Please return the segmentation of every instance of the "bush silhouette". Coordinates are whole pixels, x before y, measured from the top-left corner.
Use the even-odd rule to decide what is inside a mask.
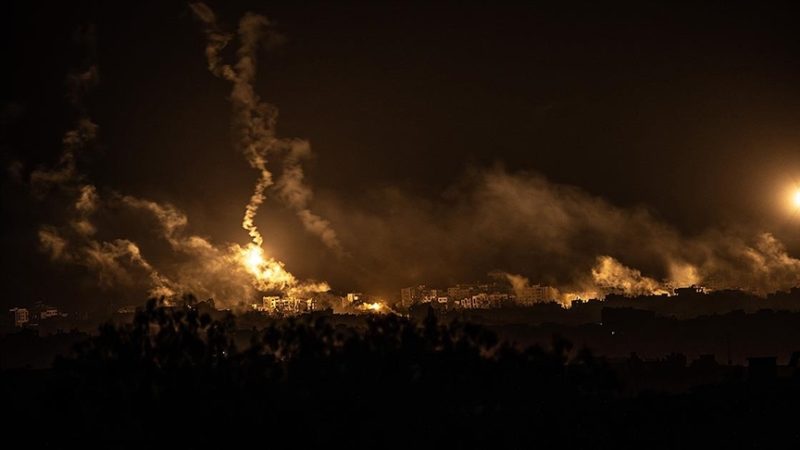
[[[275,321],[261,331],[250,331],[248,344],[236,346],[241,337],[232,315],[216,320],[193,309],[190,303],[178,308],[167,308],[151,299],[130,324],[101,326],[98,335],[79,345],[72,356],[57,360],[42,400],[61,437],[129,446],[157,442],[226,442],[244,436],[243,430],[266,432],[275,440],[302,438],[307,445],[322,445],[334,440],[360,446],[384,444],[388,435],[396,445],[422,436],[446,446],[457,435],[460,442],[497,442],[496,431],[485,424],[544,429],[563,426],[562,416],[581,399],[613,397],[616,383],[608,367],[585,350],[572,353],[570,343],[556,339],[551,349],[534,347],[523,349],[499,342],[495,334],[477,325],[462,323],[440,324],[432,312],[420,323],[395,315],[367,317],[363,327],[336,326],[322,316]],[[513,432],[502,439],[522,439]]]
[[[613,448],[632,446],[651,448],[720,447],[772,447],[779,443],[800,441],[794,430],[794,406],[800,398],[800,385],[796,378],[756,385],[738,382],[707,386],[677,394],[651,393],[623,395],[616,377],[603,360],[556,337],[548,348],[522,348],[499,340],[491,330],[467,322],[440,323],[431,310],[420,322],[397,316],[369,316],[356,325],[338,325],[335,319],[314,315],[271,321],[262,330],[237,328],[234,316],[213,317],[198,312],[199,307],[189,300],[182,307],[168,308],[153,300],[137,313],[130,324],[102,326],[97,335],[78,345],[71,356],[57,360],[51,370],[0,371],[0,387],[12,416],[6,425],[19,436],[35,436],[37,444],[47,447],[117,448],[212,447],[259,444],[265,446],[383,448],[415,446],[457,448],[518,448],[522,447]]]

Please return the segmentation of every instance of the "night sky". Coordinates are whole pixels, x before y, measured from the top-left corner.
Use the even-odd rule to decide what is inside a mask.
[[[672,276],[678,266],[694,266],[698,280],[764,292],[797,284],[800,271],[800,220],[787,202],[791,191],[800,186],[800,48],[796,27],[800,6],[795,2],[611,2],[449,3],[293,2],[209,2],[221,27],[233,33],[246,10],[266,16],[285,42],[258,51],[258,71],[253,87],[262,100],[279,108],[277,135],[308,140],[314,155],[304,160],[305,180],[315,193],[309,207],[331,225],[344,249],[338,254],[304,229],[294,212],[268,191],[257,218],[266,251],[300,279],[326,280],[335,290],[393,293],[403,286],[419,283],[439,285],[486,278],[492,270],[520,274],[534,281],[577,290],[585,287],[599,257],[607,256],[655,281]],[[96,64],[98,81],[80,101],[97,129],[97,140],[76,158],[82,182],[91,182],[103,200],[126,195],[172,205],[188,217],[187,231],[219,244],[249,242],[241,218],[258,176],[234,144],[229,83],[208,72],[203,25],[185,2],[22,2],[3,4],[2,25],[6,80],[1,99],[4,307],[42,299],[61,306],[91,306],[110,296],[123,303],[145,298],[146,287],[135,270],[127,284],[103,283],[91,267],[51,259],[40,243],[41,226],[61,227],[75,193],[37,192],[31,174],[57,165],[64,133],[74,127],[77,107],[68,100],[67,74]],[[185,257],[172,257],[154,222],[110,202],[94,215],[97,239],[132,239],[146,258],[166,274],[179,272]],[[235,59],[233,40],[225,57]]]

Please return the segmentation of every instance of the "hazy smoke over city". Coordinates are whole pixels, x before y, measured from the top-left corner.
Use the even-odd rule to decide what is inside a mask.
[[[205,30],[205,54],[209,72],[231,84],[230,99],[234,144],[257,174],[250,200],[243,199],[242,226],[252,239],[248,244],[216,243],[210,237],[193,234],[190,220],[177,204],[125,195],[111,186],[95,186],[79,167],[80,153],[90,151],[100,132],[80,99],[98,82],[99,70],[92,62],[69,76],[67,97],[77,112],[75,126],[64,134],[62,155],[52,168],[33,171],[30,177],[31,190],[40,198],[61,198],[62,222],[42,224],[38,232],[41,248],[53,262],[81,266],[106,290],[121,288],[156,296],[192,293],[203,298],[212,297],[225,306],[249,300],[264,292],[320,293],[329,290],[327,283],[297,280],[279,260],[265,254],[262,247],[270,232],[259,229],[257,215],[264,201],[275,199],[290,209],[305,229],[337,257],[340,266],[315,276],[321,279],[336,278],[349,285],[333,286],[342,289],[388,289],[420,283],[456,283],[495,273],[519,290],[534,284],[553,286],[558,300],[567,303],[575,298],[601,298],[612,291],[631,295],[668,293],[675,287],[697,284],[718,288],[739,288],[761,294],[800,285],[800,260],[793,258],[773,235],[759,230],[713,229],[688,237],[642,208],[622,208],[575,187],[553,183],[537,173],[507,170],[501,167],[475,169],[458,179],[438,199],[425,199],[396,188],[368,189],[361,198],[344,198],[332,193],[315,198],[302,165],[312,155],[309,141],[276,136],[277,108],[261,99],[254,87],[259,47],[278,46],[282,40],[265,17],[247,12],[240,20],[237,34],[222,30],[213,11],[203,3],[191,3],[191,9]],[[227,47],[238,43],[233,64],[226,63]],[[220,120],[228,120],[227,114],[220,112]]]
[[[500,270],[523,276],[532,282],[558,287],[563,298],[597,296],[610,292],[621,292],[630,295],[667,292],[672,287],[706,284],[718,288],[740,288],[762,294],[795,286],[800,280],[800,260],[789,256],[781,243],[768,233],[749,230],[710,230],[697,236],[685,236],[644,209],[624,209],[574,187],[555,184],[535,173],[512,173],[502,168],[474,171],[437,201],[419,199],[393,189],[373,193],[369,203],[374,205],[369,211],[335,199],[326,205],[325,212],[342,232],[343,240],[355,253],[383,273],[400,278],[408,284],[427,279],[456,280],[467,272],[464,268],[481,268],[484,272]]]

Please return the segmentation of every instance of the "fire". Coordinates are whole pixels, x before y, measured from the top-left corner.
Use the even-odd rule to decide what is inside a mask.
[[[266,256],[262,247],[254,243],[250,243],[244,248],[239,249],[238,254],[238,258],[244,268],[254,276],[254,284],[257,289],[265,291],[268,290],[284,290],[295,287],[298,284],[296,278],[284,268],[283,264],[273,258]]]
[[[265,264],[265,260],[263,254],[263,250],[259,247],[253,245],[248,249],[244,250],[244,261],[247,268],[251,273],[257,274],[260,268]]]
[[[380,302],[375,302],[371,303],[364,303],[359,305],[359,309],[363,310],[369,313],[375,313],[375,314],[388,312],[389,308],[384,303]]]

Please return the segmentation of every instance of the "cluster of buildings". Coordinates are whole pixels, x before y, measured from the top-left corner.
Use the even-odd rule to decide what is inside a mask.
[[[54,318],[65,317],[66,315],[53,306],[47,305],[42,302],[37,302],[30,308],[16,307],[9,310],[10,321],[15,328],[30,327],[36,327],[43,321]]]
[[[351,292],[341,296],[326,294],[320,297],[300,298],[273,296],[263,296],[261,304],[251,304],[252,310],[280,316],[291,316],[320,310],[328,308],[346,312],[384,312],[390,309],[382,298],[358,292]]]
[[[459,284],[445,289],[431,288],[421,285],[404,288],[400,290],[401,305],[407,308],[419,304],[430,304],[440,307],[455,309],[489,309],[512,305],[528,306],[537,303],[555,301],[557,297],[557,291],[552,287],[540,285],[535,285],[513,288],[508,285],[497,283]]]
[[[433,288],[423,285],[412,286],[401,289],[398,306],[403,309],[422,304],[429,304],[438,309],[491,309],[509,306],[530,306],[535,304],[556,301],[558,297],[558,291],[550,286],[538,285],[514,286],[499,282],[459,284],[445,288]],[[312,298],[304,299],[275,296],[264,296],[262,302],[250,305],[252,310],[276,315],[289,316],[330,308],[347,312],[384,312],[392,310],[383,298],[361,292],[350,292],[340,296],[328,294],[322,298]]]
[[[261,304],[255,304],[251,305],[252,309],[256,311],[279,315],[295,315],[313,311],[317,309],[317,302],[314,298],[302,299],[290,297],[270,296],[263,296]]]

